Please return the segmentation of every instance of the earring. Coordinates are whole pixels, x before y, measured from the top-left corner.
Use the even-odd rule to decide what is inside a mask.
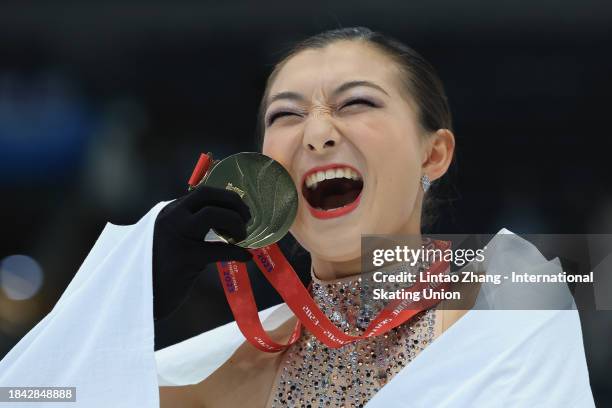
[[[424,192],[427,192],[431,185],[431,182],[429,178],[425,173],[423,176],[422,174],[421,181],[422,187]]]

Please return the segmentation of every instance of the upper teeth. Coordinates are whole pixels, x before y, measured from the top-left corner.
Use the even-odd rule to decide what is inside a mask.
[[[341,178],[345,178],[357,180],[361,179],[357,172],[347,167],[339,168],[329,169],[325,171],[318,171],[313,173],[306,177],[305,183],[308,188],[315,188],[318,182],[328,179]]]

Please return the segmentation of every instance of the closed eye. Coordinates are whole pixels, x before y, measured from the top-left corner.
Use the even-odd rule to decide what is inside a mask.
[[[349,106],[358,105],[366,105],[372,107],[377,107],[377,104],[369,100],[361,98],[356,98],[350,100],[344,104],[342,105],[340,109],[343,109]]]
[[[269,115],[269,116],[266,123],[268,127],[269,126],[272,125],[274,121],[282,117],[294,115],[299,116],[297,113],[289,111],[279,111]]]

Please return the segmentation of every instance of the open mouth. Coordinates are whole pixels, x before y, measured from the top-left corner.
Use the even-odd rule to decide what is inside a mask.
[[[357,207],[363,187],[363,180],[361,175],[355,168],[344,165],[331,165],[326,167],[315,168],[306,173],[302,186],[302,193],[309,205],[312,214],[319,218],[329,218],[343,215],[351,211]]]

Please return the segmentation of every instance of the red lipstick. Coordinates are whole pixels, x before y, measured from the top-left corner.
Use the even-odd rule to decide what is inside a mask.
[[[312,216],[319,219],[329,219],[339,217],[348,214],[357,208],[360,202],[361,192],[360,192],[356,199],[349,203],[341,207],[327,210],[312,207],[309,202],[305,199],[306,204]],[[349,168],[362,177],[360,172],[354,167],[347,164],[335,163],[327,165],[315,167],[306,172],[302,177],[302,186],[304,185],[307,177],[314,173],[321,171],[325,172],[327,170],[339,168]]]

